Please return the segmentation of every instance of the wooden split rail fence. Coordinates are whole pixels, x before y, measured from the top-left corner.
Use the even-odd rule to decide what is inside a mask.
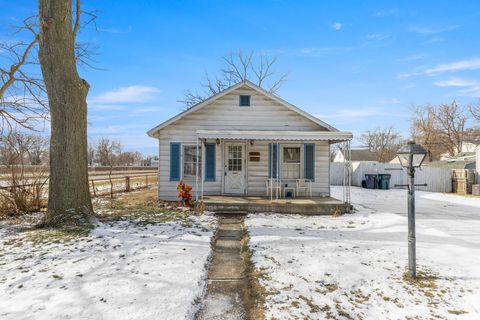
[[[107,195],[113,193],[127,192],[132,191],[138,189],[147,188],[153,184],[156,184],[158,180],[158,175],[156,174],[154,175],[130,175],[119,177],[106,178],[98,179],[90,179],[89,184],[91,193],[94,197]]]
[[[93,197],[109,195],[109,194],[114,193],[127,192],[148,187],[158,182],[158,174],[153,174],[151,175],[129,175],[118,177],[120,176],[112,176],[111,179],[107,178],[89,179],[89,186],[91,194]],[[10,190],[13,188],[33,188],[45,187],[45,197],[46,195],[46,190],[48,187],[48,183],[41,183],[43,184],[30,183],[12,186],[0,186],[0,190]]]

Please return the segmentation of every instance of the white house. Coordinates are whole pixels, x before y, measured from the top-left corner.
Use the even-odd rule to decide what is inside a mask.
[[[440,160],[449,160],[453,158],[458,158],[457,156],[464,153],[471,154],[475,153],[478,146],[477,144],[469,142],[463,142],[462,145],[461,150],[457,152],[458,153],[454,156],[453,157],[447,153],[440,155]]]
[[[350,151],[350,161],[355,162],[360,162],[358,161],[367,162],[377,162],[376,157],[374,153],[367,149],[353,149],[351,150]],[[334,157],[332,161],[335,162],[343,162],[345,161],[345,157],[343,152],[344,151],[339,148],[335,153]]]
[[[477,179],[477,183],[480,183],[480,145],[476,147],[476,165]]]
[[[339,131],[326,123],[248,81],[242,81],[213,96],[166,121],[147,132],[149,136],[159,140],[159,199],[172,200],[177,199],[176,186],[180,180],[194,187],[193,192],[198,197],[205,195],[237,195],[260,196],[266,195],[266,181],[270,178],[279,178],[283,187],[294,187],[296,179],[307,179],[311,181],[312,196],[330,196],[329,164],[330,144],[352,139],[352,133]]]

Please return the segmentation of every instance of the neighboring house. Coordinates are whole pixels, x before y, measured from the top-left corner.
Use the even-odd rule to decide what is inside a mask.
[[[476,151],[476,169],[478,175],[479,173],[479,180],[480,178],[480,146],[477,146]],[[480,181],[479,182],[480,184]]]
[[[452,157],[451,157],[446,160],[434,161],[430,162],[426,162],[422,165],[427,166],[441,167],[452,169],[476,169],[476,152],[462,152]]]
[[[389,163],[394,164],[400,164],[400,160],[399,160],[398,156],[396,156],[390,161],[389,162]],[[424,162],[426,161],[425,159]]]
[[[474,154],[477,147],[477,145],[473,143],[469,142],[464,142],[462,145],[462,150],[452,157],[447,153],[443,154],[440,156],[440,160],[447,160],[447,161],[451,159],[456,158],[459,156],[457,155],[468,154]]]
[[[295,185],[295,179],[306,178],[312,181],[313,196],[330,196],[330,177],[329,164],[330,144],[353,139],[351,132],[341,132],[331,126],[248,81],[242,81],[190,108],[148,131],[149,136],[159,140],[159,198],[167,200],[177,199],[176,186],[180,180],[194,187],[193,193],[199,195],[249,195],[262,196],[266,195],[266,182],[270,177],[282,179],[282,184]]]
[[[349,152],[351,152],[351,161],[354,162],[362,161],[373,162],[377,162],[376,157],[374,153],[367,149],[353,149]],[[338,149],[335,154],[334,159],[333,157],[333,162],[343,162],[345,161],[345,157],[343,151],[340,149]]]

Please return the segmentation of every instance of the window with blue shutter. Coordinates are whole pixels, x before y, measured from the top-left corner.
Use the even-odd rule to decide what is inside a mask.
[[[180,179],[180,174],[181,165],[180,167],[181,144],[179,143],[172,143],[174,142],[170,143],[170,181],[179,181]]]
[[[279,168],[278,149],[278,144],[270,143],[269,146],[269,177],[272,178],[277,178],[279,177],[278,172]]]
[[[216,144],[214,143],[206,143],[205,146],[205,175],[204,180],[207,181],[215,181],[215,173],[216,167],[215,163],[216,159]]]
[[[310,179],[310,180],[314,181],[315,177],[315,169],[314,148],[314,144],[305,144],[304,147],[304,162],[305,160],[304,169],[304,175],[305,179]]]

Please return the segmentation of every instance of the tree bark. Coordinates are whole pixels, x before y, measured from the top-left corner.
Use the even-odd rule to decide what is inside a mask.
[[[44,218],[43,225],[49,227],[88,222],[93,212],[88,182],[87,141],[87,107],[86,98],[90,85],[78,75],[74,51],[75,43],[75,33],[72,26],[72,0],[39,0],[39,21],[40,25],[39,54],[40,64],[48,95],[51,118],[50,163],[49,195],[48,210]]]

